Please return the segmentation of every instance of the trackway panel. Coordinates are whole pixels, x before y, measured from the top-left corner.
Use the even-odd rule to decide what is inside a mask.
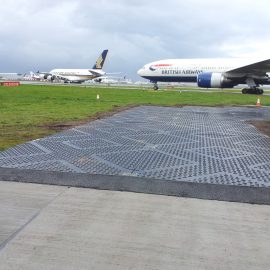
[[[179,108],[142,106],[122,112],[101,120],[97,120],[52,136],[32,141],[12,148],[0,153],[0,167],[48,171],[83,173],[102,175],[115,175],[141,177],[146,178],[201,183],[256,187],[270,187],[270,138],[261,133],[254,127],[244,121],[258,119],[256,120],[270,119],[270,110],[266,108],[229,107],[221,108],[197,107],[188,107]]]

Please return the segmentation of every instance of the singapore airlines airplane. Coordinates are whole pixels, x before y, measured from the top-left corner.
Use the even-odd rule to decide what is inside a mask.
[[[47,81],[52,81],[56,79],[64,80],[65,83],[72,82],[77,83],[81,83],[88,80],[103,76],[106,74],[102,69],[108,52],[108,50],[104,50],[97,60],[95,64],[92,69],[54,69],[49,72],[37,72],[38,75],[40,79],[49,80]]]
[[[154,83],[154,89],[157,90],[158,88],[157,82],[195,82],[199,87],[206,88],[232,88],[239,84],[247,84],[248,88],[241,89],[243,94],[263,94],[263,90],[258,87],[262,85],[270,84],[270,59],[251,59],[237,58],[225,59],[219,58],[221,59],[170,59],[157,61],[147,64],[136,73],[142,77],[149,80]]]

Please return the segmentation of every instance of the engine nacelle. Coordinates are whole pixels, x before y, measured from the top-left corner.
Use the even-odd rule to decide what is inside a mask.
[[[55,76],[53,75],[45,74],[44,77],[45,80],[51,81],[55,80]]]
[[[200,73],[197,78],[197,83],[199,87],[208,88],[231,88],[235,86],[235,84],[229,79],[225,77],[222,73],[218,73],[204,72],[205,73]]]
[[[95,82],[100,83],[102,82],[102,78],[98,78],[94,79]]]

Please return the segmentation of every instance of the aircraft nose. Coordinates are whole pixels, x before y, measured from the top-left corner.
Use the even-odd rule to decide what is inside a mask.
[[[137,73],[140,77],[141,76],[143,75],[143,69],[142,68],[138,70]]]

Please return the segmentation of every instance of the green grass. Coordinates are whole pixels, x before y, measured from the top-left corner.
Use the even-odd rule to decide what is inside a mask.
[[[242,105],[255,105],[256,101],[256,96],[252,95],[232,94],[229,92],[224,91],[209,93],[194,92],[160,91],[138,90],[131,90],[110,88],[70,86],[52,86],[22,85],[18,87],[0,87],[0,151],[20,143],[51,134],[56,132],[48,128],[48,125],[57,124],[86,119],[94,115],[99,112],[104,112],[113,111],[116,106],[121,106],[145,104],[173,106],[178,105],[207,105],[211,106]],[[266,96],[260,96],[263,105],[270,106],[270,97]],[[100,94],[100,101],[96,100],[96,94]]]

